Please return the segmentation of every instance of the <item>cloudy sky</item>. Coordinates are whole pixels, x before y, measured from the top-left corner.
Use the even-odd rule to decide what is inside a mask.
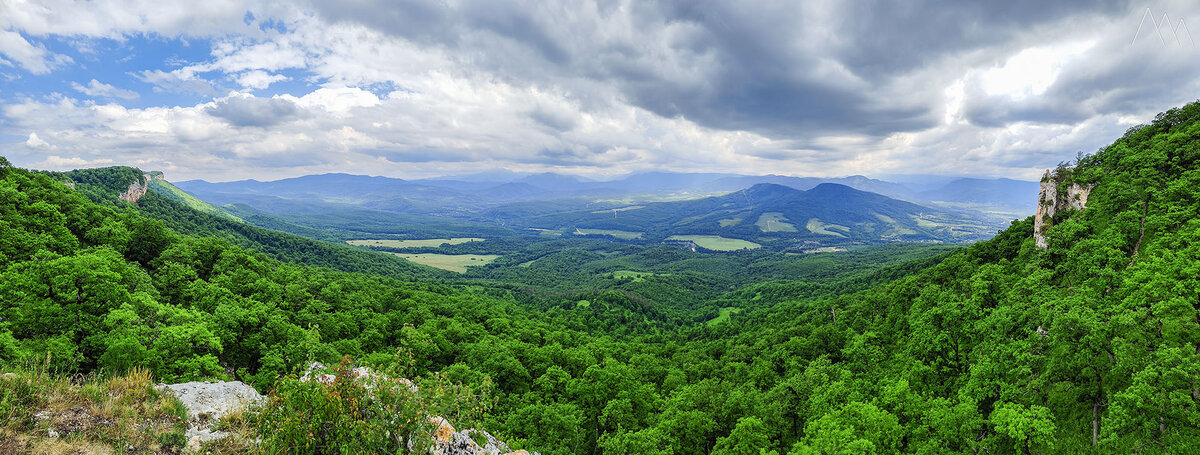
[[[598,177],[645,170],[704,171],[821,176],[903,174],[950,174],[1036,179],[1042,169],[1104,145],[1163,110],[1200,98],[1200,50],[1179,20],[1192,21],[1200,34],[1200,2],[890,1],[677,1],[347,0],[288,3],[271,1],[0,0],[0,153],[24,168],[63,169],[121,164],[166,171],[169,179],[271,179],[329,171],[413,178],[506,169],[525,172],[558,171]]]

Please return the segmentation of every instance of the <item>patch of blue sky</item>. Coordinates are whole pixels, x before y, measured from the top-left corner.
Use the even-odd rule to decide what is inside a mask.
[[[140,34],[126,37],[120,40],[105,38],[85,39],[59,36],[41,37],[25,36],[26,40],[53,53],[69,57],[73,61],[55,67],[49,74],[35,75],[20,67],[0,67],[0,74],[6,79],[5,90],[0,91],[0,98],[9,101],[22,98],[45,99],[55,93],[78,99],[88,99],[100,103],[114,102],[130,108],[171,105],[191,105],[211,99],[214,94],[161,86],[145,81],[143,75],[148,71],[170,72],[183,66],[206,61],[211,58],[211,43],[208,39],[176,38]],[[76,89],[75,84],[86,87],[93,81],[136,93],[136,98],[87,94]]]
[[[288,79],[275,82],[264,89],[250,90],[255,96],[264,97],[268,97],[285,94],[290,94],[297,97],[301,97],[321,87],[324,81],[316,79],[309,71],[294,68],[291,68],[271,73],[285,76]]]
[[[145,75],[158,71],[169,73],[182,67],[212,61],[212,41],[208,39],[136,34],[119,39],[99,38],[87,39],[58,36],[42,37],[24,36],[26,40],[54,54],[67,56],[72,60],[56,67],[49,73],[36,75],[19,66],[0,66],[0,81],[4,81],[0,93],[0,101],[11,102],[26,98],[45,101],[60,95],[82,100],[90,100],[100,104],[116,103],[129,108],[142,108],[158,106],[188,106],[195,105],[243,88],[235,80],[236,76],[218,71],[195,73],[198,80],[173,83],[156,83]],[[276,82],[264,89],[250,90],[257,96],[272,96],[286,93],[301,96],[319,88],[323,81],[315,80],[310,72],[302,69],[287,69],[273,73],[287,76],[286,80]],[[119,90],[137,93],[136,97],[84,93],[75,86],[87,87],[94,78],[98,83],[112,86]],[[259,23],[273,29],[282,30],[282,23],[266,21]],[[371,87],[378,95],[392,90],[386,86]]]

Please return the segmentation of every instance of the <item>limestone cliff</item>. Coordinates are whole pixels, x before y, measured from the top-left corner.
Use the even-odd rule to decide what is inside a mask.
[[[1064,182],[1065,177],[1059,174],[1053,174],[1048,169],[1041,180],[1038,198],[1038,205],[1034,225],[1034,236],[1036,245],[1044,249],[1049,247],[1044,233],[1052,226],[1055,214],[1065,210],[1082,210],[1086,208],[1087,200],[1094,185],[1083,186],[1077,183],[1071,183],[1064,194],[1060,194],[1059,188]]]
[[[147,193],[151,180],[164,180],[164,176],[162,172],[154,172],[144,174],[139,181],[135,181],[130,184],[127,190],[119,194],[117,198],[130,203],[136,203]]]

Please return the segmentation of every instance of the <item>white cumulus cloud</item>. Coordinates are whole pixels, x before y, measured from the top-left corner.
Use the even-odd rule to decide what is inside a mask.
[[[72,82],[72,86],[75,90],[87,95],[95,97],[120,98],[130,100],[139,98],[139,94],[133,91],[114,87],[113,85],[102,83],[93,78],[86,86],[77,82]]]

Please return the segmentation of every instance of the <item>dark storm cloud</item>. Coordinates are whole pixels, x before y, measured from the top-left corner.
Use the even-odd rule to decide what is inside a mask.
[[[927,93],[868,93],[860,88],[843,88],[836,79],[813,72],[821,58],[833,59],[870,87],[885,87],[889,80],[911,70],[918,70],[951,54],[1012,39],[1025,29],[1081,13],[1092,14],[1123,11],[1122,2],[1057,2],[865,1],[837,3],[830,15],[808,14],[788,2],[763,7],[714,1],[710,2],[683,1],[662,3],[668,21],[689,21],[700,25],[705,32],[691,47],[714,51],[721,63],[706,85],[698,90],[682,90],[664,79],[626,85],[640,104],[662,115],[682,115],[712,127],[763,131],[771,136],[798,137],[811,136],[814,129],[856,132],[871,135],[920,130],[932,126],[937,102]],[[809,27],[828,27],[826,32],[810,36],[792,31]],[[804,52],[797,52],[794,39],[812,39]]]
[[[302,115],[302,109],[290,100],[279,98],[235,97],[218,101],[215,106],[207,108],[205,112],[212,116],[220,118],[233,126],[244,127],[269,127],[298,118]]]
[[[342,21],[362,24],[425,44],[435,44],[453,40],[454,34],[451,25],[451,11],[443,4],[436,0],[340,0],[331,2],[316,1],[312,4],[322,16],[331,21]]]
[[[873,79],[887,78],[897,73],[928,65],[940,56],[988,46],[1010,40],[1041,24],[1057,22],[1078,15],[1114,15],[1124,13],[1128,8],[1126,0],[1085,0],[1048,2],[1044,0],[968,1],[941,0],[920,1],[869,1],[847,2],[838,21],[848,39],[838,50],[840,60],[860,75]],[[1073,33],[1069,23],[1062,29],[1063,35]]]
[[[874,136],[927,129],[938,121],[940,87],[923,87],[919,90],[887,91],[888,84],[896,78],[962,52],[1012,40],[1024,30],[1078,15],[1118,14],[1129,9],[1123,1],[1044,2],[1037,0],[963,2],[957,1],[855,1],[824,4],[783,1],[732,2],[683,0],[656,2],[583,2],[562,5],[506,0],[452,2],[449,6],[435,0],[406,0],[402,5],[357,0],[347,3],[318,3],[321,13],[330,19],[356,21],[407,39],[442,46],[512,82],[573,85],[580,79],[618,88],[631,103],[666,117],[683,117],[711,128],[752,131],[778,138],[811,138],[816,131],[856,133]],[[1059,113],[1028,107],[1001,112],[977,111],[981,123],[992,124],[1027,114],[1031,120],[1072,121],[1078,113]],[[627,34],[612,33],[611,23],[629,23],[632,30]],[[570,88],[585,92],[583,84]]]

